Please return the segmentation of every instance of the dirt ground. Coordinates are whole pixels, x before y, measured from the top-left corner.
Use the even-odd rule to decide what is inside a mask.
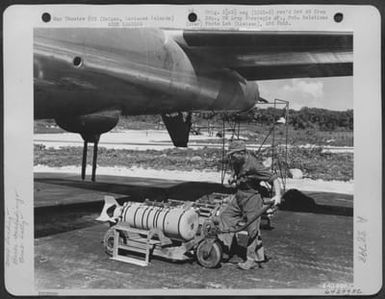
[[[273,219],[273,229],[262,231],[263,241],[270,260],[261,267],[244,272],[233,264],[224,262],[218,269],[208,269],[201,266],[193,259],[187,262],[178,263],[153,257],[148,268],[111,260],[104,252],[101,241],[109,225],[97,223],[94,219],[99,215],[104,191],[120,195],[121,201],[146,195],[179,197],[189,199],[196,196],[201,192],[213,192],[220,188],[219,184],[197,185],[201,183],[183,184],[177,181],[160,180],[146,181],[121,177],[114,178],[115,184],[108,183],[111,178],[106,176],[96,184],[82,182],[70,176],[39,175],[35,178],[35,206],[35,234],[35,287],[40,290],[70,291],[99,289],[109,295],[107,289],[134,291],[145,291],[152,290],[155,294],[160,290],[186,290],[202,290],[208,294],[213,291],[224,290],[238,294],[264,289],[316,289],[321,293],[325,292],[324,285],[330,283],[344,283],[348,284],[353,282],[353,239],[352,196],[335,193],[292,193],[286,203]],[[65,206],[49,205],[49,199],[55,200],[55,198],[70,198]],[[89,197],[84,197],[84,193],[89,193]],[[92,202],[92,194],[97,200]],[[87,199],[83,202],[78,202],[83,198]]]

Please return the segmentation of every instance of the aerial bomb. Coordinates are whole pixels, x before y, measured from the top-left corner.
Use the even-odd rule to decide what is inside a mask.
[[[164,235],[172,239],[183,241],[187,241],[192,240],[197,233],[198,227],[198,214],[195,209],[190,206],[171,206],[166,204],[158,203],[157,204],[144,202],[143,203],[133,202],[127,202],[122,206],[112,197],[105,197],[105,205],[101,214],[97,220],[102,221],[108,221],[116,223],[118,219],[131,227],[145,230],[158,229],[163,232]]]

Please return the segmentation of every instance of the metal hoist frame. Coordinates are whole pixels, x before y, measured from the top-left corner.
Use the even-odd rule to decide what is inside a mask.
[[[274,99],[273,103],[269,102],[265,103],[258,103],[254,108],[250,110],[251,112],[255,109],[258,109],[258,105],[272,105],[274,109],[274,115],[271,121],[271,127],[260,146],[254,153],[257,157],[269,139],[271,139],[271,156],[272,160],[271,167],[271,171],[280,176],[283,186],[283,190],[286,190],[286,179],[288,175],[288,143],[289,133],[288,129],[289,117],[289,101],[278,99]],[[221,174],[221,184],[224,184],[225,175],[228,169],[228,165],[226,155],[226,124],[228,124],[231,135],[228,140],[229,143],[240,138],[241,127],[240,120],[236,116],[233,120],[229,117],[224,116],[229,114],[222,114],[222,129],[221,133],[222,143]],[[283,129],[284,141],[277,139],[277,132],[282,131]],[[276,116],[277,106],[283,107],[281,115]],[[282,118],[285,120],[284,123],[277,122]]]

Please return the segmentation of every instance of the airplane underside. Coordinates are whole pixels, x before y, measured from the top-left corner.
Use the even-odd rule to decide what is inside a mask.
[[[249,80],[289,77],[352,75],[352,33],[301,34],[297,33],[219,32],[180,31],[174,32],[153,28],[34,28],[34,107],[35,119],[55,119],[58,125],[69,132],[79,133],[84,141],[81,178],[85,178],[86,157],[88,143],[94,143],[92,180],[95,180],[97,152],[100,135],[111,130],[117,124],[120,115],[161,114],[174,146],[187,147],[191,124],[191,111],[246,111],[253,107],[260,99],[257,83]],[[290,56],[280,43],[288,44]],[[328,46],[327,52],[322,48]]]
[[[55,119],[56,123],[63,129],[67,131],[80,134],[84,142],[83,147],[81,174],[82,181],[86,176],[87,155],[88,145],[89,143],[93,144],[93,150],[92,169],[91,180],[95,182],[96,178],[97,159],[98,151],[98,145],[101,135],[113,129],[117,124],[119,120],[120,111],[114,110],[109,111],[104,111],[96,113],[71,117],[62,118]],[[162,118],[173,143],[177,147],[187,147],[188,143],[191,125],[191,112],[187,113],[177,112],[179,113],[167,114],[161,114]]]

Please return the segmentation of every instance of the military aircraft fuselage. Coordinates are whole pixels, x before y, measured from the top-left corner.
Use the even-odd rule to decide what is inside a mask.
[[[84,141],[82,165],[82,176],[84,180],[87,161],[87,143],[94,143],[92,180],[95,180],[97,149],[101,134],[109,131],[118,123],[120,115],[160,114],[173,143],[176,147],[187,147],[192,123],[191,111],[238,112],[250,110],[260,99],[257,85],[253,80],[353,75],[353,32],[330,32],[256,31],[186,30],[165,30],[153,28],[34,28],[33,48],[34,74],[34,119],[53,118],[59,126],[67,131],[81,134]]]
[[[35,119],[50,118],[60,119],[69,116],[89,114],[101,111],[111,110],[130,115],[170,113],[180,111],[238,111],[247,110],[253,106],[260,96],[255,82],[249,82],[234,71],[205,63],[194,57],[189,57],[179,44],[165,31],[147,28],[137,29],[120,28],[116,29],[94,28],[59,29],[37,28],[34,32],[34,111]]]

